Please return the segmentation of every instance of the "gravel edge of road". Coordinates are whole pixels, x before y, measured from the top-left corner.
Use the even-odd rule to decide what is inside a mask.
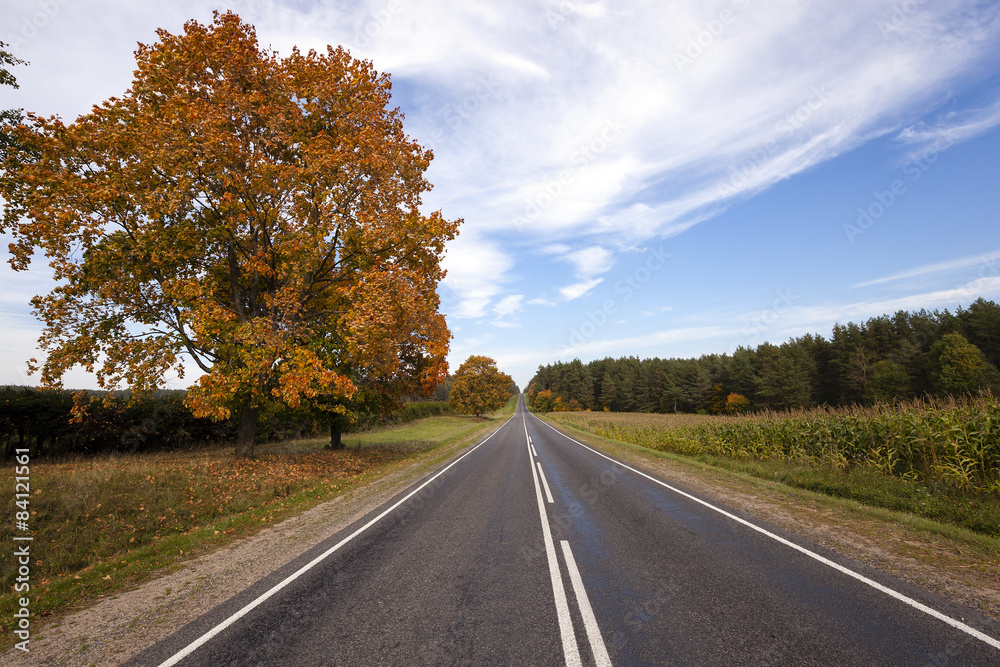
[[[0,663],[22,666],[89,665],[101,667],[121,664],[356,521],[423,477],[440,468],[506,423],[505,416],[460,441],[430,450],[411,463],[241,540],[177,565],[177,569],[128,591],[105,598],[86,608],[40,626],[32,636],[29,654],[11,648],[0,655]]]

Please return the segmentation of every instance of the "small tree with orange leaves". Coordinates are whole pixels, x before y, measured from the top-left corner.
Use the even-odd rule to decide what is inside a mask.
[[[726,399],[724,412],[731,414],[740,414],[749,410],[750,406],[750,401],[744,396],[738,393],[733,392],[728,395]]]
[[[139,394],[157,389],[170,369],[183,375],[185,358],[204,372],[186,400],[196,415],[221,419],[239,411],[237,454],[252,456],[258,410],[268,401],[281,400],[291,406],[326,395],[333,410],[342,410],[361,381],[378,388],[403,380],[406,389],[433,386],[444,377],[449,336],[435,293],[444,243],[455,236],[460,222],[418,212],[422,193],[430,188],[423,175],[433,156],[403,134],[400,110],[389,108],[390,79],[340,48],[284,56],[259,49],[254,30],[233,13],[217,14],[211,26],[189,21],[178,36],[159,30],[159,43],[139,46],[134,83],[122,97],[110,99],[69,125],[35,116],[12,133],[38,159],[1,164],[0,193],[7,203],[0,231],[13,233],[11,266],[24,271],[36,247],[45,252],[59,285],[31,302],[45,326],[39,344],[49,354],[42,365],[31,360],[46,386],[60,387],[63,374],[77,364],[95,373],[100,386],[111,389],[126,383]]]
[[[459,367],[454,376],[449,399],[450,404],[458,413],[480,416],[500,409],[506,404],[511,395],[509,390],[513,379],[508,375],[499,371],[494,360],[485,356],[472,355]]]

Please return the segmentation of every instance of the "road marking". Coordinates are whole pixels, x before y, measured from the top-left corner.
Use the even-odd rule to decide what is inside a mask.
[[[1000,641],[968,625],[950,617],[922,603],[883,585],[867,577],[773,533],[711,504],[637,469],[620,462],[589,446],[576,440],[536,417],[536,419],[567,439],[614,463],[672,491],[727,517],[849,576],[955,628],[995,648],[1000,649]]]
[[[542,484],[544,488],[546,498],[548,503],[552,504],[554,501],[548,484],[546,479],[540,462],[537,462],[538,471]]]
[[[531,452],[534,457],[537,457],[537,453],[533,445],[534,444],[529,443],[529,447]]]
[[[569,610],[569,606],[561,575],[540,485],[534,464],[531,468],[541,520],[544,541],[550,577],[553,588],[558,621],[565,660],[567,667],[580,667],[582,663]],[[526,439],[527,435],[526,423],[522,414]]]
[[[171,667],[179,662],[292,582],[371,527],[423,489],[449,469],[476,450],[488,441],[516,416],[517,412],[480,443],[442,469],[414,490],[360,528],[318,556],[295,572],[201,636],[193,642],[164,662],[158,667]]]
[[[579,571],[568,541],[561,539],[561,545],[569,573],[572,585],[583,620],[584,625],[597,667],[608,667],[612,664],[594,614]]]

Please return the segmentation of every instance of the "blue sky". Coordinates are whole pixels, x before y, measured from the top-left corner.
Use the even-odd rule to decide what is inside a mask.
[[[213,8],[231,8],[257,27],[259,40],[281,52],[340,43],[393,76],[395,103],[405,112],[407,133],[435,151],[425,208],[466,220],[458,239],[448,246],[441,304],[453,333],[452,368],[471,354],[491,355],[523,387],[541,363],[608,356],[687,357],[811,333],[827,335],[835,322],[857,321],[897,310],[954,308],[1000,292],[1000,3],[957,0],[702,1],[698,2],[442,1],[168,3],[0,0],[0,38],[31,65],[15,70],[22,88],[0,92],[0,108],[18,107],[71,119],[130,85],[135,42],[154,42],[156,26],[178,33],[187,18],[208,22]],[[37,264],[25,275],[0,267],[0,383],[34,383],[23,371],[40,329],[26,306],[31,295],[51,289],[45,266]],[[66,386],[93,387],[85,373],[73,371]]]

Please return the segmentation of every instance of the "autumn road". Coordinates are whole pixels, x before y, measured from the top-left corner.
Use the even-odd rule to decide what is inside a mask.
[[[1000,626],[974,612],[871,570],[623,465],[558,432],[526,412],[522,401],[516,414],[488,438],[342,532],[130,661],[135,665],[923,665],[1000,665]]]

